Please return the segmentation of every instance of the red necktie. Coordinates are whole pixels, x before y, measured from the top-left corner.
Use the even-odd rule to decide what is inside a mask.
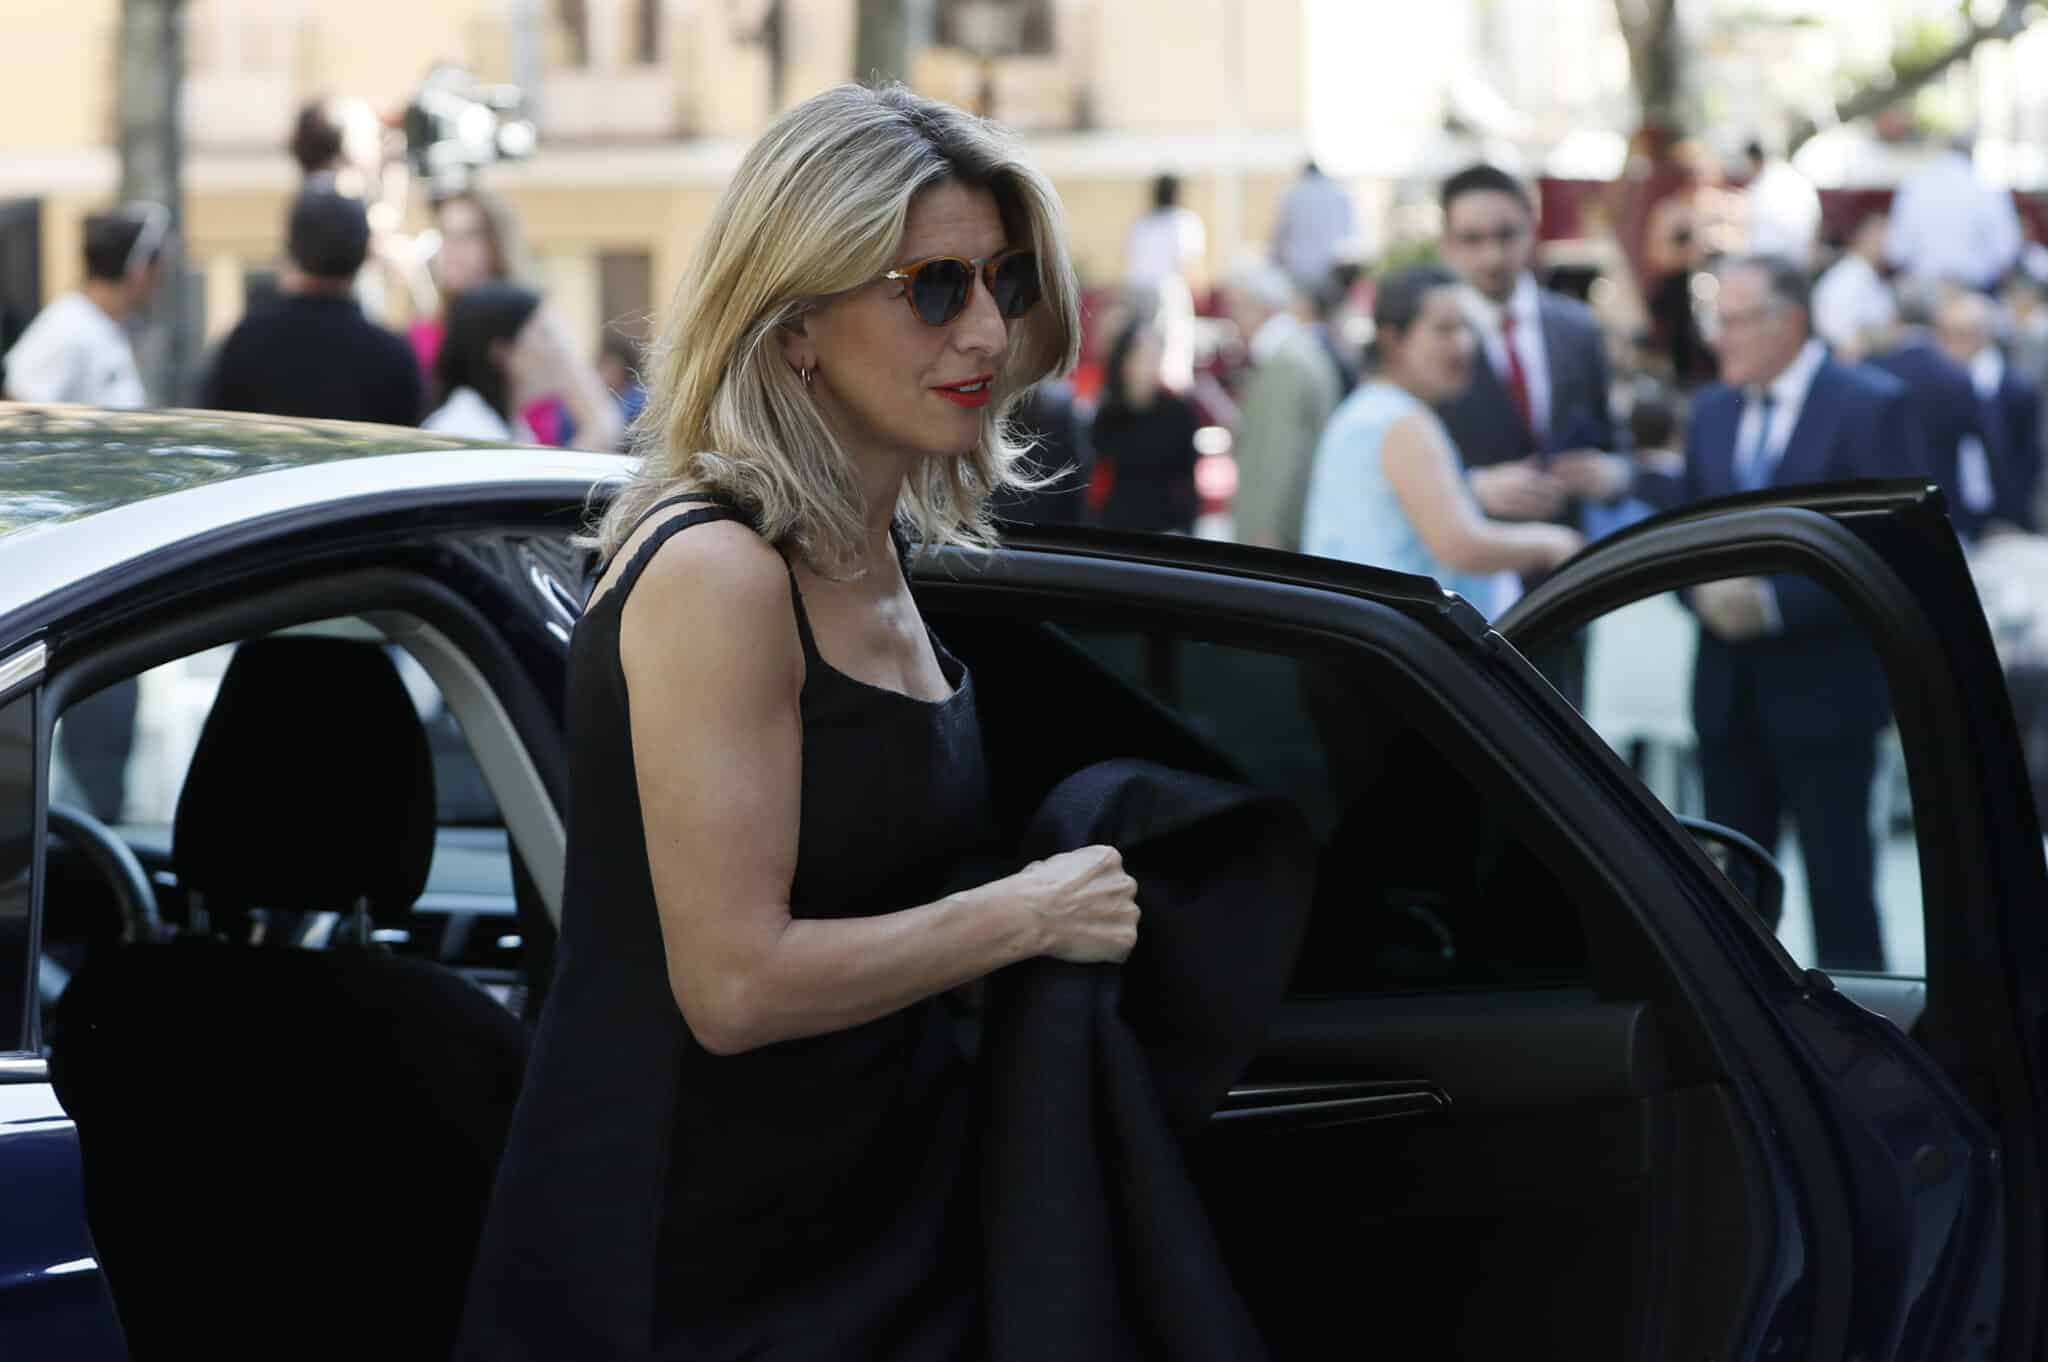
[[[1526,373],[1515,342],[1516,318],[1511,310],[1503,310],[1501,324],[1507,368],[1506,379],[1511,400],[1526,429],[1534,434],[1535,426]]]

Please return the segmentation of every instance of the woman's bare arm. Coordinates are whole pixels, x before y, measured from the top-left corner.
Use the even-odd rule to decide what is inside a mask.
[[[1398,418],[1388,430],[1382,446],[1382,467],[1404,512],[1430,555],[1453,570],[1476,573],[1547,570],[1571,555],[1583,542],[1574,530],[1542,522],[1500,522],[1484,517],[1466,485],[1456,454],[1431,421],[1417,414]]]
[[[861,1024],[1035,954],[1120,960],[1135,939],[1134,886],[1108,847],[1066,854],[998,882],[878,916],[838,919],[793,918],[788,903],[798,850],[802,737],[799,707],[803,662],[784,565],[777,553],[741,525],[714,521],[675,535],[647,566],[623,610],[620,651],[628,687],[638,788],[672,991],[688,1025],[706,1048],[721,1055]]]

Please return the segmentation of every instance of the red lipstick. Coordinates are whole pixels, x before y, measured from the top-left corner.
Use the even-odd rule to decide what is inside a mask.
[[[953,384],[933,386],[932,390],[947,400],[962,407],[977,408],[984,406],[991,400],[993,393],[993,374],[985,374]]]

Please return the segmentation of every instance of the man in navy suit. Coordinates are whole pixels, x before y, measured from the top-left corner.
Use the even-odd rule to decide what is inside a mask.
[[[1966,543],[1974,540],[1997,511],[2000,498],[1992,451],[1996,448],[1985,404],[1981,402],[1968,372],[1938,345],[1933,330],[1940,293],[1933,281],[1908,279],[1900,282],[1896,303],[1901,330],[1890,347],[1870,357],[1867,363],[1901,381],[1918,418],[1929,463],[1928,475],[1944,490],[1952,523]]]
[[[1707,582],[1688,593],[1703,626],[1692,695],[1708,817],[1775,849],[1786,811],[1797,826],[1812,902],[1818,962],[1823,968],[1881,970],[1884,961],[1874,897],[1875,852],[1869,813],[1879,736],[1892,712],[1884,675],[1860,628],[1827,589],[1799,575]],[[1790,260],[1750,256],[1719,271],[1718,340],[1723,380],[1697,393],[1688,434],[1683,496],[1694,501],[1801,484],[1928,475],[1917,423],[1902,385],[1884,374],[1839,363],[1811,333],[1808,275]]]
[[[1986,519],[2031,532],[2035,527],[2034,502],[2041,469],[2039,392],[2032,382],[2011,363],[1995,341],[1991,303],[1983,294],[1952,287],[1939,305],[1934,334],[1944,352],[1966,372],[1981,409],[1987,432],[1992,503]]]

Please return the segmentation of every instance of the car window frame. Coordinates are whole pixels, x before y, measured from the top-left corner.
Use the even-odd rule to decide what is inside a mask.
[[[47,1074],[41,1051],[40,1009],[37,1005],[37,971],[40,963],[41,901],[48,805],[48,739],[43,721],[46,699],[44,687],[48,666],[48,648],[41,639],[32,639],[0,651],[0,712],[18,703],[27,703],[30,740],[28,747],[30,804],[28,901],[22,977],[17,982],[21,990],[23,1014],[14,1024],[12,1036],[0,1035],[0,1081],[42,1082]]]

